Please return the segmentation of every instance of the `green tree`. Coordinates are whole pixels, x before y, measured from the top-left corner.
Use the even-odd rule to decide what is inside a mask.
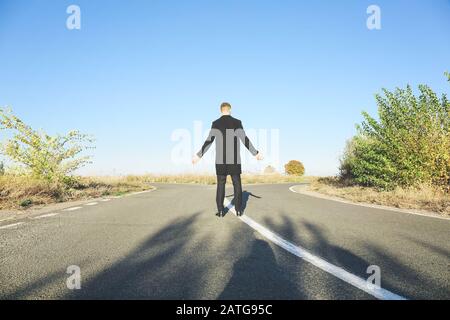
[[[3,176],[5,174],[5,170],[3,161],[1,161],[0,164],[0,176]]]
[[[290,160],[285,166],[285,170],[286,174],[291,175],[300,176],[304,175],[305,169],[303,164],[299,161],[295,160]]]
[[[419,96],[414,95],[412,88],[408,86],[404,89],[397,88],[393,93],[383,88],[383,95],[377,94],[376,99],[378,107],[378,119],[373,118],[368,113],[363,112],[364,120],[361,125],[357,125],[358,133],[348,144],[341,160],[341,176],[350,179],[359,184],[387,189],[398,185],[405,186],[412,186],[425,183],[448,187],[450,180],[450,104],[445,93],[440,99],[427,85],[419,85]]]
[[[61,135],[51,136],[42,131],[36,131],[15,116],[9,108],[8,110],[0,108],[0,130],[7,130],[11,131],[11,137],[0,144],[0,152],[18,164],[22,166],[34,177],[46,179],[52,181],[58,181],[63,179],[78,169],[90,162],[90,156],[80,156],[84,150],[91,148],[91,144],[93,140],[89,135],[82,134],[78,131],[71,131],[65,135]]]

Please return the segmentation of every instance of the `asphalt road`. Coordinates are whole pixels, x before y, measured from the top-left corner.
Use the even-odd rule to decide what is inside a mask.
[[[230,213],[224,219],[215,217],[215,186],[159,184],[154,191],[87,205],[81,205],[73,211],[59,211],[52,215],[24,219],[17,225],[0,225],[0,299],[312,299],[374,299],[374,296],[282,248],[256,231],[242,220]],[[313,256],[362,279],[366,279],[368,265],[379,266],[381,273],[381,286],[388,291],[408,299],[450,299],[450,220],[446,220],[346,204],[290,192],[290,184],[244,186],[245,214],[251,220],[263,226],[288,242],[302,248]],[[81,273],[81,290],[67,289],[67,268],[73,265],[79,266]],[[232,189],[228,188],[227,195],[232,200]]]

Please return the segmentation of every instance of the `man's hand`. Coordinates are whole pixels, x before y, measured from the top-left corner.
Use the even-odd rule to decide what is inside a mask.
[[[192,159],[192,163],[193,165],[197,164],[200,160],[201,158],[197,156],[199,155],[194,155]]]
[[[259,152],[258,153],[255,157],[258,161],[260,161],[264,159],[263,155]]]

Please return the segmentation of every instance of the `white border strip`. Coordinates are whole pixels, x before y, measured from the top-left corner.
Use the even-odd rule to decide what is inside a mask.
[[[0,226],[0,229],[7,229],[11,228],[24,224],[24,222],[17,222],[19,223],[15,223],[3,226]]]
[[[48,213],[50,214],[46,214],[34,217],[31,219],[40,219],[44,218],[51,217],[58,215],[60,213]]]
[[[85,204],[85,206],[94,206],[98,204],[98,202],[93,202]]]
[[[128,196],[126,197],[130,196],[142,194],[148,193],[153,191],[157,189],[155,188],[156,189],[151,189],[142,191],[129,193],[124,195],[124,196]]]
[[[340,267],[334,265],[319,257],[312,254],[305,249],[290,242],[284,239],[245,215],[238,217],[238,218],[245,223],[275,244],[298,257],[310,263],[324,271],[373,296],[382,300],[407,300],[407,299],[380,287],[377,287],[368,283],[365,279],[359,277],[347,271]],[[228,210],[236,214],[234,207],[228,199],[225,199],[224,204]]]
[[[62,211],[73,211],[78,210],[83,208],[81,207],[73,207],[71,208],[65,209]]]

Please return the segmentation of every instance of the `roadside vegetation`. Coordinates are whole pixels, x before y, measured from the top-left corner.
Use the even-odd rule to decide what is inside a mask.
[[[37,205],[111,195],[116,195],[134,191],[146,190],[151,188],[144,180],[127,177],[113,178],[92,178],[77,177],[73,173],[90,162],[90,157],[83,153],[92,148],[93,138],[78,131],[71,131],[65,135],[58,135],[52,136],[41,130],[35,130],[14,115],[10,109],[0,109],[0,129],[2,139],[0,146],[0,155],[8,161],[9,166],[5,165],[3,161],[0,162],[0,209],[22,209]]]
[[[428,211],[445,215],[450,215],[450,195],[439,188],[425,185],[414,187],[396,187],[391,190],[381,190],[377,188],[360,186],[356,184],[345,185],[338,177],[325,177],[321,178],[315,178],[311,180],[307,190],[320,193],[332,197],[336,197],[358,203],[374,204],[394,207],[397,208]]]
[[[149,182],[156,183],[177,183],[200,184],[207,184],[211,185],[216,184],[217,179],[215,175],[210,175],[206,174],[202,175],[193,175],[185,174],[183,175],[153,175],[143,176],[142,178]],[[276,172],[272,172],[269,174],[242,174],[242,184],[265,184],[286,183],[299,183],[311,181],[312,177],[305,177],[284,175]],[[231,183],[230,177],[228,177],[227,183]]]
[[[398,88],[393,92],[383,88],[383,95],[377,93],[378,119],[363,111],[364,121],[357,128],[357,135],[348,142],[342,157],[339,176],[332,178],[324,178],[314,181],[311,186],[312,190],[357,201],[382,204],[405,208],[422,209],[449,214],[450,198],[450,103],[445,93],[440,97],[428,86],[420,84],[417,97],[409,85],[404,89]],[[450,74],[446,74],[450,83]]]
[[[285,171],[287,175],[294,176],[303,176],[305,172],[304,164],[297,160],[290,160],[285,166]]]
[[[119,196],[127,193],[148,190],[152,188],[145,180],[132,177],[71,177],[72,184],[67,184],[59,182],[51,182],[41,179],[28,177],[21,175],[6,175],[0,177],[0,210],[9,210],[26,209],[35,206],[43,205],[68,201],[81,200],[109,196]]]
[[[243,184],[266,184],[289,183],[302,183],[312,181],[313,177],[304,177],[304,167],[302,163],[295,160],[290,160],[285,166],[285,174],[282,174],[277,171],[275,167],[269,165],[264,169],[262,174],[242,174],[241,178]],[[211,185],[216,184],[217,178],[215,175],[209,174],[181,174],[177,175],[148,175],[142,178],[146,179],[146,181],[156,183],[176,183],[199,184],[207,184]],[[231,183],[231,178],[228,177],[227,183]]]

